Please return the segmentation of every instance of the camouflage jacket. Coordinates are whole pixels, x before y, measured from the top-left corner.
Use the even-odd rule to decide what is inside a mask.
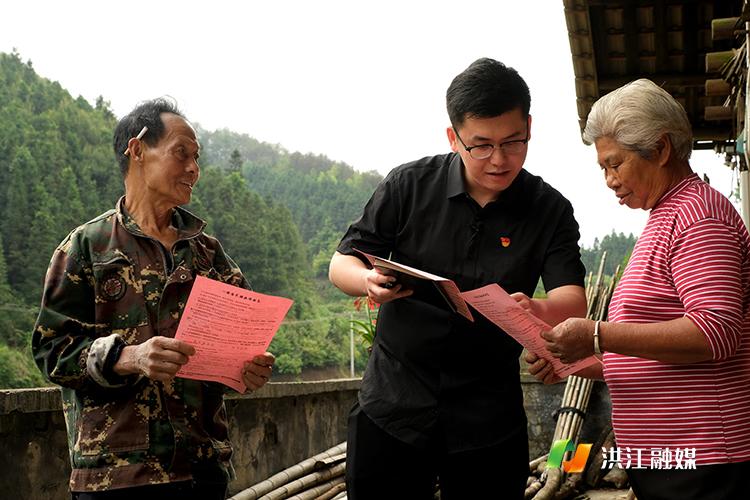
[[[222,385],[179,378],[167,384],[137,376],[119,377],[106,367],[114,363],[107,356],[121,346],[141,343],[154,336],[174,336],[195,277],[200,275],[249,289],[249,284],[216,239],[203,234],[205,223],[184,209],[175,208],[172,223],[178,230],[178,240],[170,252],[154,239],[144,235],[125,210],[123,196],[115,208],[72,231],[55,250],[46,277],[40,313],[33,332],[32,349],[36,363],[50,381],[61,386],[72,467],[71,491],[95,491],[200,478],[207,480],[228,480],[233,474]]]

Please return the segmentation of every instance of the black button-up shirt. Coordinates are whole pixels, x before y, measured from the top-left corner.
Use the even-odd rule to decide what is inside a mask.
[[[454,153],[421,159],[396,168],[382,181],[365,207],[362,216],[351,225],[338,247],[339,253],[352,255],[357,249],[451,279],[464,291],[496,282],[509,293],[522,292],[531,297],[541,276],[546,291],[565,285],[583,285],[585,270],[580,260],[578,227],[569,201],[540,178],[522,170],[512,184],[494,201],[481,208],[466,191],[461,157]],[[379,426],[400,440],[421,447],[438,446],[451,451],[469,450],[497,444],[525,428],[526,420],[523,408],[518,361],[522,348],[515,340],[475,312],[473,323],[450,311],[435,289],[428,286],[418,287],[413,295],[381,305],[375,340],[358,399],[362,409]]]

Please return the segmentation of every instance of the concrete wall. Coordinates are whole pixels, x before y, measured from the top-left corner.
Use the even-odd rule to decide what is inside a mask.
[[[345,441],[348,413],[355,401],[361,379],[312,382],[282,383],[271,383],[250,397],[238,394],[227,397],[226,401],[230,424],[230,437],[234,449],[233,462],[237,476],[230,486],[231,494],[244,489],[283,469]]]
[[[70,473],[66,433],[59,389],[54,388],[26,390],[10,390],[0,391],[0,472],[1,497],[9,499],[52,500],[70,498],[67,487],[67,477]]]
[[[230,485],[230,493],[235,493],[283,469],[345,440],[348,411],[355,400],[360,379],[330,381],[286,383],[271,383],[254,394],[227,396],[227,403],[232,439],[235,448],[234,463],[238,478]],[[1,498],[40,500],[61,500],[69,498],[67,479],[70,472],[64,421],[60,405],[59,389],[54,388],[0,391],[0,474]],[[548,452],[555,424],[551,415],[560,405],[564,383],[546,387],[527,375],[522,377],[524,401],[529,419],[530,456],[535,457]],[[609,418],[609,399],[603,384],[596,384],[582,438],[582,442],[594,442],[599,430]]]
[[[235,451],[233,461],[237,474],[236,480],[230,486],[230,492],[234,493],[266,478],[272,474],[346,440],[346,428],[348,412],[355,400],[360,383],[359,378],[332,381],[285,383],[271,383],[253,394],[228,396],[226,401],[230,424],[230,435]],[[27,500],[58,500],[69,499],[68,484],[70,469],[64,419],[61,409],[60,392],[56,387],[25,390],[4,390],[0,392],[0,498]]]

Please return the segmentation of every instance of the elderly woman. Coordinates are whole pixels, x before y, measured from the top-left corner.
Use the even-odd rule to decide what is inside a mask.
[[[594,144],[607,186],[614,191],[621,205],[650,211],[648,221],[612,298],[607,323],[573,317],[543,335],[551,352],[566,363],[600,352],[604,364],[580,375],[602,378],[608,383],[612,403],[612,420],[618,448],[638,499],[747,499],[747,481],[750,471],[750,235],[731,203],[692,172],[689,162],[692,140],[691,129],[685,110],[669,94],[649,80],[641,79],[617,89],[594,103],[584,133],[584,141]],[[555,380],[547,363],[527,355],[531,373],[548,382]]]
[[[203,233],[205,223],[180,206],[189,202],[200,173],[198,161],[200,147],[193,127],[171,102],[159,99],[141,104],[119,122],[114,133],[115,154],[124,177],[125,193],[115,208],[76,228],[55,250],[46,278],[41,309],[33,334],[32,354],[46,378],[62,387],[72,466],[70,486],[74,499],[176,498],[185,499],[224,499],[232,470],[222,385],[174,377],[195,351],[192,346],[173,338],[196,276],[203,276],[248,289],[247,281],[216,239]],[[269,352],[245,363],[243,376],[245,385],[254,390],[268,381],[274,359]]]

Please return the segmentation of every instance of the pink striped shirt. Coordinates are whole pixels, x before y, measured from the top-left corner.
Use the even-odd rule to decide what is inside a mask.
[[[604,353],[604,374],[612,400],[612,419],[618,448],[643,449],[644,465],[649,466],[651,449],[694,449],[697,465],[749,461],[750,454],[750,236],[737,212],[727,199],[693,174],[665,194],[650,213],[647,223],[614,294],[609,310],[609,321],[625,323],[648,323],[669,321],[687,316],[697,325],[709,342],[713,355],[713,361],[690,364],[673,364],[610,353]]]

